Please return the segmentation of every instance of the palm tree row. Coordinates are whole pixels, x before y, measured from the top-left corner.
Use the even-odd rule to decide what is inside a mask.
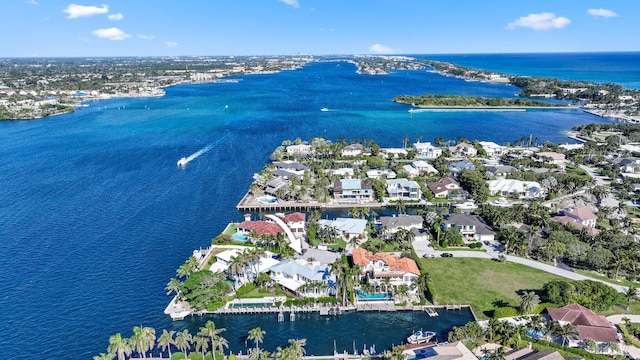
[[[161,354],[167,352],[170,359],[172,355],[172,349],[178,349],[184,354],[184,358],[188,358],[188,353],[193,347],[195,351],[200,352],[203,358],[211,349],[213,357],[213,352],[224,353],[224,349],[229,347],[227,340],[219,335],[227,329],[223,328],[216,328],[214,322],[210,320],[204,325],[196,335],[191,335],[187,329],[180,332],[163,330],[163,333],[157,338],[155,328],[147,327],[133,327],[133,335],[129,338],[123,338],[120,332],[110,337],[107,352],[94,357],[93,360],[112,360],[115,356],[119,360],[124,360],[131,357],[134,353],[138,357],[145,358],[155,349],[160,350]]]

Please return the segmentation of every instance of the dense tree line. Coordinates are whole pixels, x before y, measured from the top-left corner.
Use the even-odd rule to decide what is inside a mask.
[[[415,106],[455,107],[553,107],[566,106],[562,104],[557,104],[520,98],[493,98],[469,96],[444,95],[436,94],[426,94],[420,96],[402,95],[394,97],[393,101],[398,103],[411,104]]]

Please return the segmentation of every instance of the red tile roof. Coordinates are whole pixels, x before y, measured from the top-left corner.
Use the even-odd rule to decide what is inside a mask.
[[[381,260],[385,262],[388,266],[390,271],[407,272],[419,275],[420,273],[419,269],[416,263],[413,259],[405,258],[399,258],[392,254],[386,253],[378,253],[374,254],[362,248],[357,248],[352,251],[353,263],[362,267],[367,265],[371,262]]]
[[[272,222],[266,221],[243,221],[236,226],[242,229],[246,229],[250,231],[254,231],[260,235],[276,235],[284,232],[282,228],[278,225]]]
[[[285,223],[305,221],[306,217],[307,216],[303,213],[299,212],[293,212],[295,213],[291,213],[284,216],[284,219],[283,219]]]
[[[552,320],[557,321],[568,322],[575,326],[581,339],[589,339],[601,342],[618,342],[617,331],[605,317],[598,315],[592,311],[578,304],[571,304],[560,308],[546,308]]]
[[[561,223],[572,226],[577,229],[580,230],[584,228],[589,235],[595,236],[599,234],[601,230],[587,226],[586,226],[581,223],[575,218],[570,216],[562,215],[560,216],[555,216],[550,219],[552,221]]]
[[[577,217],[583,221],[594,219],[597,219],[597,217],[589,206],[579,206],[578,207],[572,208],[565,210],[564,211]]]

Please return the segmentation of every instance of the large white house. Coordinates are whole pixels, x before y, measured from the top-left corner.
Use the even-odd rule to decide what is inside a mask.
[[[542,197],[546,194],[544,190],[538,182],[528,181],[524,181],[513,179],[498,178],[500,179],[488,181],[489,191],[492,196],[499,195],[497,196],[514,197],[524,199],[529,199]]]
[[[408,180],[403,178],[397,179],[387,180],[386,185],[386,189],[388,194],[391,199],[396,200],[420,200],[422,196],[422,192],[420,186],[417,182]]]
[[[269,268],[268,272],[272,280],[291,291],[303,296],[316,298],[331,295],[335,293],[336,285],[336,276],[330,273],[328,266],[315,261],[311,262],[303,259],[287,259]]]
[[[437,158],[442,155],[442,149],[434,146],[429,142],[424,143],[418,142],[413,144],[414,150],[415,148],[417,158],[424,159],[433,159]]]
[[[480,141],[479,144],[489,157],[493,157],[500,156],[506,153],[508,149],[507,147],[499,145],[494,142]]]

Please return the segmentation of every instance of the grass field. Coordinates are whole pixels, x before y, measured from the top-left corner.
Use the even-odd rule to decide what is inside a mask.
[[[455,258],[420,259],[422,269],[431,276],[436,292],[436,303],[440,305],[456,303],[461,304],[471,304],[476,316],[481,319],[488,319],[495,307],[506,306],[519,306],[519,293],[524,290],[539,290],[547,281],[565,279],[558,276],[519,264],[504,262],[498,262],[486,259],[470,258]]]

